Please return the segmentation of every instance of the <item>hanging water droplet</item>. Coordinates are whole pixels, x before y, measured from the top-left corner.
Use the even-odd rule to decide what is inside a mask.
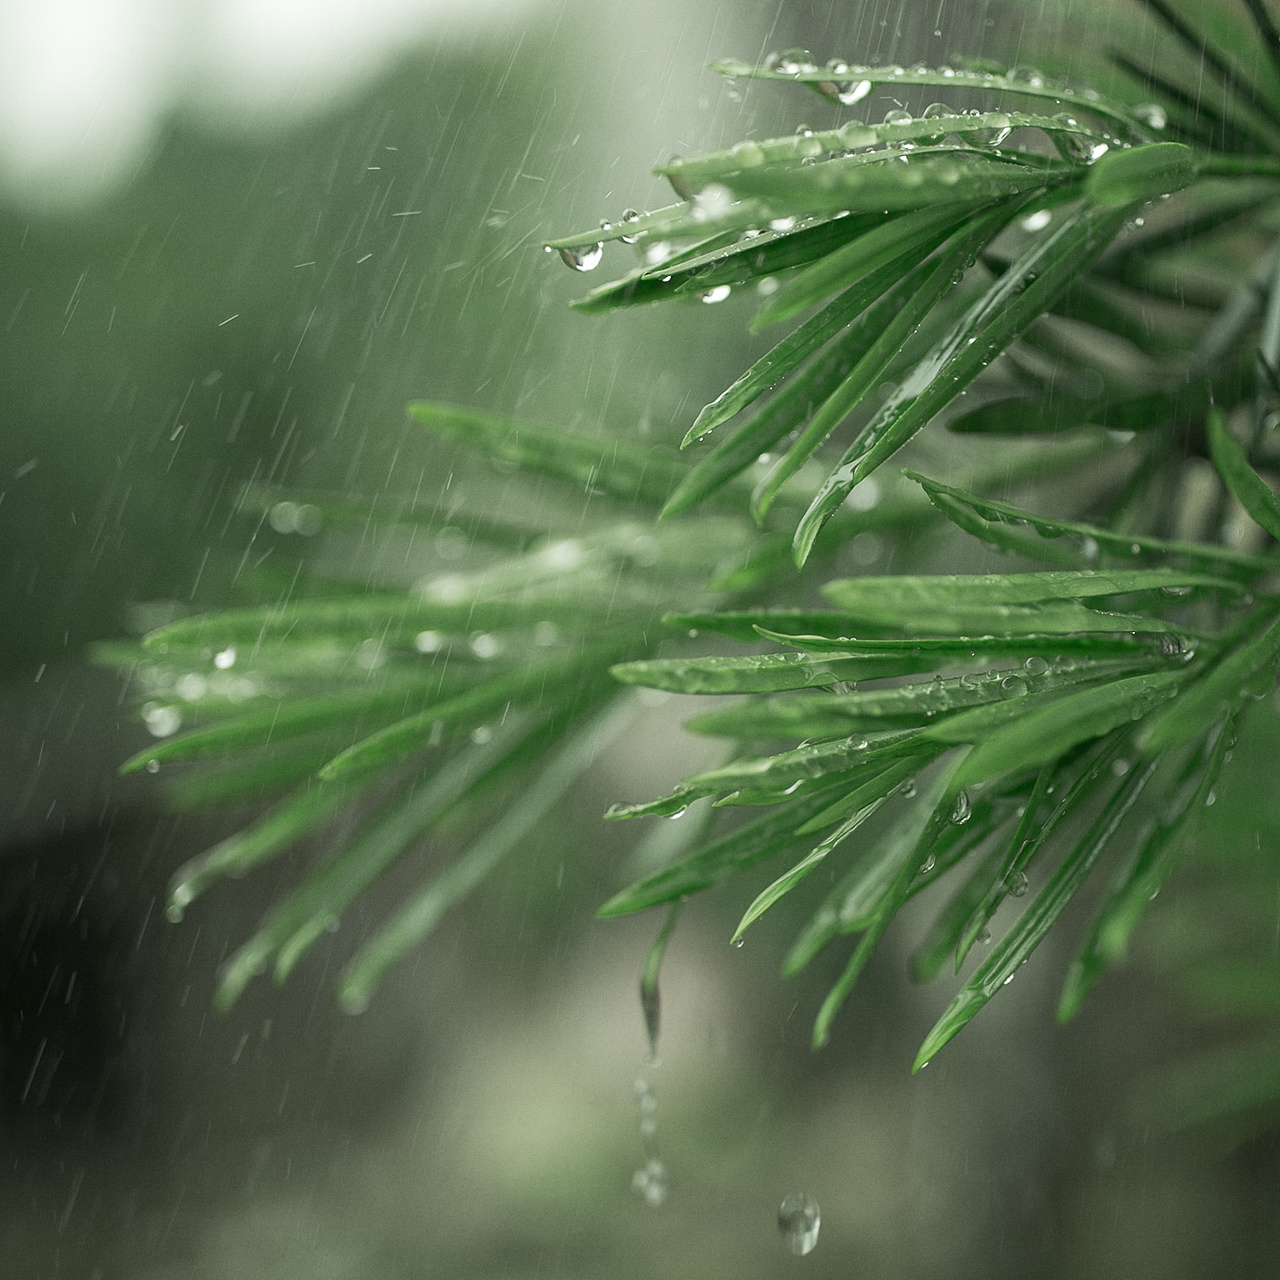
[[[604,246],[602,241],[592,245],[563,248],[559,250],[560,255],[565,264],[576,271],[583,272],[590,271],[596,268],[602,259]]]
[[[976,941],[981,945],[985,946],[990,944],[992,940],[992,935],[990,929],[984,926],[977,937]]]
[[[732,946],[735,948],[741,948],[745,942],[745,937],[740,936],[732,940]]]
[[[1031,677],[1037,677],[1045,674],[1048,670],[1048,664],[1046,660],[1038,656],[1034,656],[1026,659],[1024,663],[1024,669]]]
[[[820,1227],[820,1209],[816,1201],[802,1193],[793,1193],[784,1198],[778,1211],[778,1230],[788,1251],[797,1256],[804,1256],[811,1252],[817,1243]]]
[[[961,790],[956,796],[952,812],[950,816],[950,821],[955,824],[962,824],[968,821],[971,816],[971,806],[968,794],[965,790]]]
[[[713,304],[721,302],[727,299],[731,293],[731,285],[724,284],[716,286],[700,295],[700,300],[704,303],[709,304]]]
[[[160,761],[152,759],[147,761],[145,767],[147,772],[154,774],[159,772],[160,768]]]
[[[1012,897],[1019,898],[1025,896],[1029,888],[1029,882],[1028,877],[1025,871],[1018,871],[1015,876],[1009,890]]]
[[[926,875],[932,872],[936,865],[936,856],[932,851],[918,869],[919,874]]]
[[[871,92],[872,84],[867,79],[840,83],[832,81],[819,82],[816,87],[828,100],[843,106],[851,106],[862,100]]]
[[[683,817],[688,812],[688,806],[686,805],[668,816],[670,820],[677,820]]]

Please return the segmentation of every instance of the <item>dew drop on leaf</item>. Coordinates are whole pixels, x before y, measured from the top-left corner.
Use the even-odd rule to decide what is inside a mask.
[[[950,819],[951,823],[962,824],[968,821],[971,816],[971,805],[967,791],[961,790],[956,797]]]

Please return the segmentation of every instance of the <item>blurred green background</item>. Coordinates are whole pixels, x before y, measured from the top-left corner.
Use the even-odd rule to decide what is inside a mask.
[[[756,348],[731,301],[710,327],[697,309],[583,319],[564,307],[585,283],[539,251],[543,237],[671,199],[647,169],[669,155],[825,122],[830,107],[767,87],[732,86],[703,70],[707,58],[796,46],[870,62],[942,61],[952,51],[1017,58],[1034,39],[1035,11],[976,3],[597,3],[267,2],[10,3],[0,9],[7,86],[0,95],[0,561],[7,607],[1,617],[4,970],[0,1014],[47,1020],[61,1075],[42,1098],[13,1054],[1,1061],[0,1249],[6,1277],[205,1278],[776,1276],[958,1277],[1275,1275],[1277,1146],[1264,1136],[1224,1159],[1210,1146],[1161,1138],[1132,1117],[1135,1080],[1190,1038],[1175,991],[1139,964],[1109,982],[1072,1027],[1054,1028],[1051,1007],[1069,938],[1052,937],[1016,985],[917,1080],[906,1070],[945,993],[909,987],[904,962],[928,904],[881,951],[823,1055],[806,1048],[824,973],[791,987],[775,978],[787,919],[737,952],[724,945],[742,903],[712,898],[688,910],[667,959],[662,1066],[646,1067],[635,981],[653,921],[592,922],[591,909],[625,879],[633,833],[599,823],[608,801],[656,792],[705,758],[706,745],[680,734],[678,701],[653,706],[530,847],[450,922],[357,1020],[332,1009],[329,973],[405,881],[393,875],[283,991],[259,984],[224,1018],[208,1005],[217,965],[301,859],[213,894],[176,927],[156,907],[172,867],[229,829],[235,817],[177,820],[159,812],[147,780],[123,787],[113,768],[142,741],[111,677],[82,663],[86,643],[291,582],[315,547],[234,512],[249,481],[403,496],[443,487],[457,459],[404,421],[409,397],[453,400],[555,422],[674,438]],[[656,1211],[630,1188],[642,1161],[637,1078],[650,1086],[671,1193]],[[777,1203],[797,1190],[821,1202],[824,1226],[814,1254],[792,1259],[776,1237]],[[1265,790],[1276,744],[1243,740],[1242,793]],[[11,963],[15,946],[47,949],[50,988],[25,986]],[[1276,819],[1253,811],[1203,837],[1228,852]],[[1176,922],[1188,878],[1159,908]],[[370,544],[370,581],[394,577]],[[1280,885],[1249,889],[1270,905]]]

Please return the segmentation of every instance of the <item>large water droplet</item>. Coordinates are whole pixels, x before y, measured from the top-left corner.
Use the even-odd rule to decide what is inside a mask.
[[[883,122],[887,125],[905,125],[913,123],[913,117],[909,112],[897,109],[889,110],[885,115]]]
[[[1167,126],[1167,113],[1163,107],[1154,103],[1141,103],[1132,108],[1133,115],[1153,129],[1162,130]]]
[[[967,791],[961,790],[956,796],[953,809],[950,818],[951,823],[962,824],[968,821],[971,816],[971,806]]]
[[[1021,898],[1028,892],[1029,886],[1029,881],[1025,871],[1018,871],[1014,877],[1009,889],[1009,893],[1016,898]]]
[[[726,284],[716,286],[700,295],[700,300],[704,303],[709,304],[713,304],[721,302],[727,299],[731,293],[731,286]]]
[[[604,246],[602,241],[592,245],[564,248],[559,249],[560,256],[567,266],[579,272],[591,271],[597,267],[602,259]]]
[[[1016,66],[1005,72],[1005,79],[1012,83],[1021,83],[1033,87],[1044,87],[1044,74],[1035,68],[1027,66]]]
[[[1024,663],[1024,669],[1031,677],[1037,677],[1045,674],[1048,670],[1048,664],[1046,660],[1038,656],[1034,656],[1026,659]]]
[[[788,1251],[797,1256],[804,1256],[811,1252],[817,1243],[820,1227],[820,1209],[816,1201],[802,1193],[792,1193],[783,1200],[778,1212],[778,1229]]]
[[[1022,697],[1029,693],[1027,682],[1017,675],[1011,675],[1004,678],[1001,682],[1001,690],[1005,697],[1010,698]]]

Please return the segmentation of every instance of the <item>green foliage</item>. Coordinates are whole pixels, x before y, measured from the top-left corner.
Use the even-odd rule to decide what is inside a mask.
[[[1196,835],[1246,705],[1270,694],[1280,662],[1275,426],[1280,395],[1280,279],[1274,242],[1280,174],[1280,77],[1245,75],[1227,28],[1194,29],[1160,0],[1148,0],[1174,46],[1202,52],[1208,86],[1115,61],[1158,101],[1141,103],[1027,70],[823,66],[794,50],[762,65],[715,63],[725,76],[808,86],[832,104],[852,107],[878,88],[964,90],[984,105],[966,112],[940,103],[672,161],[661,168],[681,202],[548,243],[573,268],[590,271],[618,245],[635,245],[641,263],[575,304],[588,316],[643,304],[757,296],[756,328],[801,320],[685,426],[682,450],[425,403],[409,407],[422,427],[562,495],[591,496],[595,517],[536,522],[489,507],[472,521],[479,562],[402,592],[293,599],[184,620],[144,638],[140,653],[103,649],[149,700],[148,722],[168,729],[180,708],[193,725],[138,754],[125,768],[181,768],[174,799],[254,802],[287,791],[270,814],[177,873],[170,909],[176,915],[219,876],[257,866],[349,806],[365,825],[309,871],[226,968],[224,1002],[273,961],[278,980],[375,877],[431,832],[464,830],[470,842],[353,956],[338,983],[344,1004],[360,1008],[378,980],[539,823],[630,713],[621,685],[737,699],[692,716],[691,730],[728,740],[730,757],[659,798],[627,797],[610,819],[677,816],[694,801],[711,800],[711,829],[599,908],[606,917],[672,904],[641,975],[642,1008],[656,1038],[661,958],[682,899],[785,858],[748,899],[733,938],[830,873],[782,966],[790,977],[841,938],[861,934],[814,1022],[817,1046],[903,904],[952,871],[954,883],[913,962],[918,979],[961,968],[1006,905],[1028,901],[949,1004],[919,1052],[922,1067],[1012,978],[1107,859],[1112,878],[1066,976],[1058,1016],[1068,1018],[1127,947],[1148,901]],[[912,553],[945,528],[958,554],[1019,556],[1007,573],[851,575],[862,534]],[[987,470],[960,463],[962,446],[985,433],[1002,437]],[[1280,40],[1259,2],[1247,6],[1276,71]],[[1198,306],[1187,309],[1179,270],[1200,263]],[[343,500],[316,498],[316,509],[340,521]],[[880,469],[905,449],[903,481]],[[1095,466],[1083,487],[1068,478],[1082,463]]]

